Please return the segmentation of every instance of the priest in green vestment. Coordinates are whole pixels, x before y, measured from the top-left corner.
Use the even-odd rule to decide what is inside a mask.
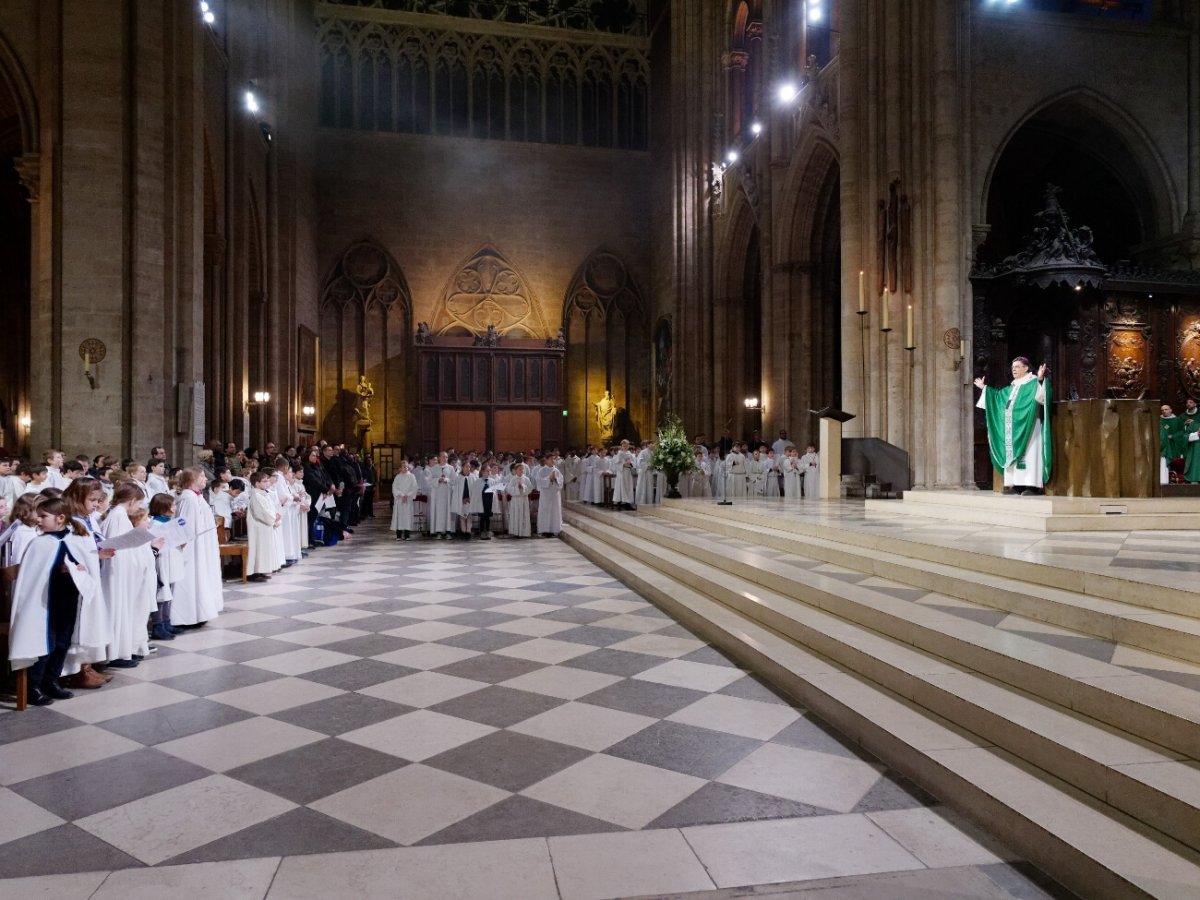
[[[1173,409],[1169,404],[1162,404],[1160,411],[1160,484],[1169,484],[1172,460],[1185,456],[1189,444],[1187,429],[1184,419],[1174,414]]]
[[[1185,465],[1184,478],[1188,483],[1200,483],[1200,410],[1189,408],[1184,415],[1184,428],[1186,443],[1184,454]],[[1189,406],[1193,403],[1189,399]]]
[[[1016,357],[1011,364],[1012,382],[1001,390],[987,386],[984,377],[977,378],[974,383],[982,392],[976,406],[985,410],[989,442],[990,458],[995,469],[1003,473],[1005,488],[1013,493],[1041,493],[1051,474],[1052,454],[1049,415],[1051,392],[1045,365],[1040,366],[1035,377],[1027,357]]]

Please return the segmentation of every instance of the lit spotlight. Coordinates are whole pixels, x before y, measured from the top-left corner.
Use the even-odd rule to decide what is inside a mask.
[[[763,127],[761,122],[756,121],[751,124],[750,129],[751,133],[756,136],[762,133]]]
[[[739,161],[740,156],[737,150],[732,149],[727,152],[726,157],[727,163],[731,165]]]
[[[785,104],[793,102],[799,94],[799,89],[794,82],[788,81],[780,85],[777,89],[777,97],[780,102]]]
[[[256,97],[253,91],[247,90],[244,95],[244,101],[246,109],[252,113],[258,113],[260,110],[260,106]]]
[[[203,19],[206,24],[212,25],[215,21],[215,17],[214,13],[210,11],[206,11],[203,15]]]
[[[204,0],[200,0],[199,6],[202,12],[208,13],[210,9],[209,3]]]
[[[818,4],[814,4],[809,7],[808,14],[808,21],[813,24],[817,24],[821,22],[823,17],[823,13],[821,8]]]

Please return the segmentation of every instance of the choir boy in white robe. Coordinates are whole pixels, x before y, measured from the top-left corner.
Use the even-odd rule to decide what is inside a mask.
[[[760,451],[755,450],[747,460],[746,465],[748,480],[748,491],[750,496],[755,497],[765,496],[766,474],[765,460]]]
[[[747,458],[742,454],[740,445],[735,445],[726,456],[724,462],[727,475],[725,496],[731,499],[743,498],[747,496]]]
[[[166,463],[162,460],[151,460],[146,468],[146,483],[148,491],[151,497],[161,493],[173,493],[166,479]]]
[[[393,507],[391,525],[397,540],[408,541],[413,527],[413,511],[419,488],[416,475],[411,471],[407,460],[401,460],[398,471],[393,479],[392,486]]]
[[[502,508],[501,500],[504,489],[504,480],[497,465],[493,462],[486,465],[483,470],[484,474],[479,483],[481,512],[479,520],[480,534],[481,539],[489,541],[492,537],[492,517],[494,512],[498,512]]]
[[[69,482],[61,472],[64,461],[64,453],[60,450],[53,449],[46,451],[43,461],[47,471],[47,483],[43,486],[55,488],[59,490],[65,490]]]
[[[636,473],[635,498],[637,505],[649,505],[654,502],[657,474],[651,464],[653,449],[653,443],[646,441],[637,454],[635,467]]]
[[[453,517],[453,479],[456,473],[454,468],[449,462],[447,454],[443,452],[429,469],[429,511],[428,516],[430,533],[437,539],[442,540],[449,538],[454,526]]]
[[[9,642],[9,661],[14,670],[29,669],[29,702],[38,706],[48,705],[58,699],[70,699],[74,694],[60,686],[59,679],[71,648],[104,645],[106,638],[100,616],[86,614],[100,591],[100,573],[94,543],[82,525],[72,519],[70,506],[60,498],[49,498],[38,505],[37,522],[43,533],[27,547],[13,590]]]
[[[613,503],[616,508],[632,509],[636,501],[634,486],[634,471],[636,462],[628,440],[622,440],[620,448],[612,458],[613,482]]]
[[[177,625],[201,625],[216,617],[223,608],[223,593],[218,539],[214,518],[202,495],[205,485],[205,474],[197,466],[179,471],[178,482],[180,491],[176,506],[178,521],[188,540],[181,551],[184,562],[184,574],[176,584],[172,609],[172,620]]]
[[[101,565],[102,586],[108,605],[109,619],[105,657],[113,668],[133,667],[148,654],[148,637],[145,625],[149,611],[148,600],[152,600],[153,590],[146,596],[146,578],[153,570],[152,554],[149,564],[139,547],[122,549]],[[127,480],[115,489],[112,503],[103,520],[100,532],[104,540],[110,540],[134,531],[129,512],[143,501],[141,487]]]
[[[249,550],[246,565],[250,581],[265,581],[282,566],[276,532],[280,530],[283,517],[270,482],[271,476],[264,470],[251,475],[251,494],[249,502],[247,522]]]
[[[780,487],[781,469],[774,450],[768,452],[763,462],[765,491],[765,497],[776,498],[780,497]]]
[[[460,471],[453,480],[453,488],[456,534],[469,540],[472,530],[472,515],[482,510],[477,508],[472,497],[477,494],[476,488],[479,479],[473,463],[469,461],[464,461]]]
[[[557,465],[558,459],[553,453],[548,460],[548,464],[542,469],[536,484],[540,495],[537,519],[537,531],[539,535],[550,536],[559,534],[562,529],[562,494],[564,487],[564,477]]]
[[[593,503],[594,489],[594,483],[596,476],[596,467],[599,461],[598,449],[593,446],[588,446],[586,454],[581,463],[579,498],[584,503]]]
[[[784,499],[792,503],[801,499],[803,474],[800,464],[799,456],[795,446],[787,448],[781,465],[783,476]]]
[[[8,527],[4,532],[7,536],[0,553],[3,566],[19,565],[28,547],[38,535],[36,510],[43,498],[39,495],[19,496],[11,508]]]
[[[517,462],[512,467],[512,473],[506,484],[505,490],[508,501],[507,516],[507,530],[509,535],[515,538],[531,536],[531,523],[529,501],[529,495],[533,489],[530,479],[524,474],[525,470],[524,464]]]
[[[570,450],[567,457],[563,461],[563,469],[565,477],[565,498],[570,501],[576,501],[580,499],[581,488],[582,460],[574,450]]]
[[[709,469],[711,493],[714,498],[720,501],[725,500],[727,487],[727,472],[725,462],[721,455],[719,445],[714,445],[711,449],[709,455]]]
[[[607,487],[612,484],[613,473],[612,468],[613,458],[609,456],[607,448],[600,447],[597,452],[597,459],[593,466],[592,491],[591,502],[595,505],[603,505]]]
[[[816,499],[819,494],[819,482],[818,477],[819,455],[815,446],[810,444],[806,448],[805,454],[800,457],[800,467],[803,474],[803,487],[805,499]]]
[[[290,492],[287,488],[281,472],[272,465],[264,469],[270,480],[268,487],[271,496],[275,503],[277,512],[280,516],[280,527],[274,530],[274,537],[277,547],[277,553],[283,569],[289,567],[297,561],[288,556],[290,549],[286,543],[288,513],[287,508],[291,503],[291,497]]]

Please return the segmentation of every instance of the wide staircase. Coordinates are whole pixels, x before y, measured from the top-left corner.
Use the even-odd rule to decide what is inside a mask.
[[[1081,897],[1200,897],[1200,644],[1200,593],[1123,579],[929,544],[708,503],[670,501],[631,515],[569,503],[564,537],[571,545],[949,805],[979,822]]]

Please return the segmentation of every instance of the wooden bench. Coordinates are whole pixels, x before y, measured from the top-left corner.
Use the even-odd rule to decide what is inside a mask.
[[[216,518],[219,543],[219,554],[222,560],[226,557],[241,557],[242,582],[247,584],[248,576],[248,543],[231,543],[229,529],[225,527],[224,518],[220,516]]]
[[[4,658],[7,666],[11,615],[13,596],[13,589],[19,570],[19,565],[0,567],[0,635]],[[16,707],[18,711],[26,710],[28,703],[28,684],[27,669],[22,669],[12,672],[15,684]]]

